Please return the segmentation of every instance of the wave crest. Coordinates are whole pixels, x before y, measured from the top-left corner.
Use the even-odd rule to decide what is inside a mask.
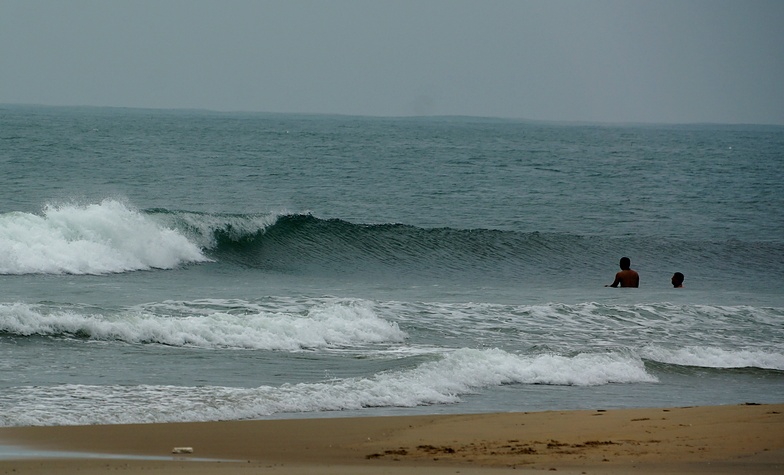
[[[41,215],[19,212],[0,214],[0,274],[30,274],[34,273],[57,274],[101,274],[154,269],[170,269],[186,263],[201,262],[208,260],[198,245],[190,241],[178,230],[161,224],[146,214],[115,200],[105,200],[98,204],[80,205],[47,205]]]
[[[62,309],[36,305],[20,304],[0,305],[0,333],[23,336],[49,336],[123,342],[139,344],[150,343],[166,345],[208,348],[253,349],[291,351],[393,342],[402,342],[407,336],[397,325],[378,316],[368,301],[328,301],[301,312],[295,311],[269,311],[244,303],[233,309],[226,305],[211,305],[209,301],[201,302],[175,302],[130,308],[112,315],[92,312],[91,309],[78,306]]]
[[[98,424],[252,419],[279,413],[355,410],[370,407],[409,407],[460,402],[461,396],[504,384],[541,384],[589,386],[613,383],[656,382],[656,378],[647,373],[641,360],[625,354],[581,354],[571,357],[547,355],[521,356],[495,349],[481,350],[462,348],[407,370],[378,373],[370,377],[337,379],[320,382],[244,388],[217,386],[186,387],[170,386],[104,386],[70,385],[14,388],[15,410],[0,415],[0,426]]]

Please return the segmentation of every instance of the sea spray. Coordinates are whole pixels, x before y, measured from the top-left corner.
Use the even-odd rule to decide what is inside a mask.
[[[186,263],[203,262],[208,260],[199,247],[176,230],[163,226],[144,214],[115,200],[105,200],[98,204],[80,205],[47,205],[41,215],[19,212],[0,214],[0,274],[101,274],[150,269],[170,269]]]

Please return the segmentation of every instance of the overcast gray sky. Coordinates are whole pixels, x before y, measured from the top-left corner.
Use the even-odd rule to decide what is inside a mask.
[[[657,122],[784,123],[784,1],[780,0],[583,0],[395,0],[278,0],[0,0],[0,103],[111,106],[399,116],[404,115],[466,115],[566,121]]]

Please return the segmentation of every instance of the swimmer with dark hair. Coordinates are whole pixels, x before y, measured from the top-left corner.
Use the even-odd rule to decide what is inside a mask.
[[[614,282],[607,286],[612,287],[628,287],[635,288],[639,287],[639,274],[630,268],[630,260],[627,256],[620,259],[620,265],[621,271],[616,274]]]

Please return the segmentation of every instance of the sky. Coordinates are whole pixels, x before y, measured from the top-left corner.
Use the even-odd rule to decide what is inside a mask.
[[[95,106],[389,116],[456,115],[559,121],[674,123],[739,123],[784,124],[784,0],[319,0],[0,0],[0,103]]]

